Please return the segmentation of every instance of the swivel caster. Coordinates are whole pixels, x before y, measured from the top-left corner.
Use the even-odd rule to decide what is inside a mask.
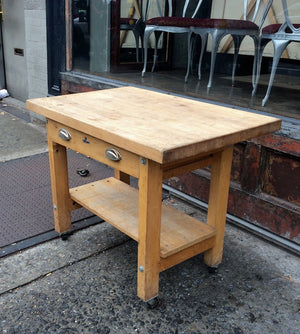
[[[63,241],[67,241],[72,234],[72,232],[70,231],[66,231],[68,232],[61,233],[60,236]]]
[[[216,266],[217,267],[213,267],[207,266],[208,273],[212,274],[216,274],[218,271],[218,267]]]
[[[146,302],[146,307],[149,309],[155,309],[160,303],[159,297],[155,297],[147,301]]]

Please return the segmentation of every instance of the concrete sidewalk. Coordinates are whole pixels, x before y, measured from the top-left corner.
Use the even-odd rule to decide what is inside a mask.
[[[298,333],[300,326],[300,262],[298,257],[228,224],[226,230],[223,262],[216,274],[209,274],[204,264],[202,255],[197,256],[160,274],[160,304],[156,309],[150,310],[136,296],[137,258],[137,244],[107,223],[102,223],[76,232],[65,242],[59,238],[0,259],[0,333],[157,333]],[[7,150],[22,154],[22,145],[18,145],[18,141],[28,140],[27,154],[32,154],[37,149],[45,149],[45,132],[8,114],[0,114],[0,134],[4,130],[14,138],[18,135],[26,133],[25,137],[15,142],[17,148],[13,148],[13,141],[8,141]],[[177,199],[170,197],[166,201],[193,216],[205,219],[204,212]],[[8,158],[17,157],[5,153],[1,146],[1,156]],[[37,139],[30,141],[30,136],[37,136],[40,144],[36,147]]]
[[[200,255],[193,258],[160,274],[160,293],[161,303],[155,310],[149,310],[136,296],[137,244],[105,222],[75,233],[66,241],[56,239],[0,260],[0,332],[5,333],[248,333],[298,333],[300,328],[299,299],[299,284],[300,280],[299,259],[292,255],[229,225],[227,226],[223,262],[216,274],[209,274]],[[188,208],[195,215],[195,208]]]
[[[33,124],[30,120],[29,112],[26,112],[25,104],[12,98],[6,98],[0,102],[0,162],[28,156],[35,154],[42,153],[47,151],[46,127],[40,123]]]

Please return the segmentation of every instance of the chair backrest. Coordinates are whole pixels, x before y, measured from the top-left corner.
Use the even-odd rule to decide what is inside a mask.
[[[253,6],[253,0],[242,0],[244,1],[243,12],[243,19],[246,20],[251,20],[253,23],[257,18],[258,14],[261,2],[263,2],[261,0],[257,0],[255,1],[255,5],[254,11],[252,10]],[[182,17],[185,17],[189,6],[193,13],[191,17],[194,18],[198,12],[203,1],[204,0],[198,0],[196,6],[195,6],[194,2],[189,0],[185,0],[183,8]],[[160,16],[165,16],[162,9],[160,5],[160,1],[156,0],[156,2],[158,10]],[[172,0],[168,0],[169,11],[169,15],[167,16],[172,16],[173,14]],[[265,5],[270,7],[273,0],[268,0],[267,4]],[[249,17],[251,12],[254,12],[253,13],[250,19]],[[249,4],[251,4],[250,9],[251,7],[251,10],[249,10]],[[190,3],[192,2],[193,4]]]
[[[286,0],[282,0],[282,4],[284,12],[285,18],[285,23],[281,26],[280,31],[284,31],[288,28],[289,28],[291,32],[296,34],[300,34],[300,28],[295,28],[295,27],[291,21],[290,18],[288,11],[287,1]],[[272,1],[273,3],[273,0]]]
[[[253,2],[251,1],[253,0],[244,0],[244,4],[243,19],[245,20],[249,20],[249,16],[248,9],[249,3]],[[256,0],[255,3],[255,8],[253,12],[253,14],[250,20],[254,23],[257,17],[259,8],[261,1],[262,0]]]
[[[185,17],[186,15],[187,10],[189,7],[190,5],[192,8],[191,1],[189,0],[185,0],[184,6],[183,8],[182,17]],[[162,8],[159,0],[156,0],[156,4],[158,11],[160,17],[166,16]],[[203,1],[204,0],[198,0],[197,4],[194,9],[191,17],[194,18],[198,11]],[[173,16],[173,9],[172,0],[168,0],[168,5],[169,11],[168,16]],[[147,14],[150,6],[150,3],[155,0],[150,1],[148,0],[146,11]]]
[[[255,22],[258,17],[259,10],[262,5],[265,8],[262,8],[262,14],[260,17],[259,24],[258,22],[259,29],[261,29],[267,16],[270,9],[272,5],[273,1],[273,0],[262,1],[260,0],[256,0],[255,7],[253,13],[253,14],[250,20],[253,22]],[[250,3],[251,5],[251,2],[253,7],[253,1],[254,0],[244,0],[244,20],[249,20],[249,12],[248,14],[249,8],[248,9]],[[286,0],[282,0],[284,1]]]
[[[260,21],[259,28],[261,29],[262,26],[265,20],[272,5],[273,1],[274,0],[268,0],[268,2],[266,3],[264,11]]]
[[[195,8],[191,17],[194,18],[196,15],[203,1],[204,0],[198,0],[198,2]],[[186,12],[190,4],[190,0],[186,0],[184,6],[183,10],[182,17],[185,17],[186,16]],[[172,3],[172,0],[170,0],[168,1]]]
[[[279,29],[277,33],[279,34],[281,33],[285,33],[288,29],[289,33],[291,33],[300,34],[300,28],[296,28],[291,21],[289,14],[287,2],[287,0],[281,0],[283,13],[284,13],[284,21]],[[272,0],[268,0],[268,2],[267,2],[261,22],[260,27],[260,29],[274,1]]]

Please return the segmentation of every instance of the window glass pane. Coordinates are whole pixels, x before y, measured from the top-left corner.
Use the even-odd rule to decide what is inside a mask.
[[[110,8],[105,0],[72,0],[72,27],[73,39],[72,51],[73,57],[72,61],[74,70],[81,70],[85,72],[101,72],[109,70],[110,36],[109,32],[110,16]]]
[[[139,62],[143,59],[142,55],[143,51],[142,48],[143,44],[142,42],[145,25],[144,20],[159,16],[159,6],[162,12],[165,12],[165,0],[150,1],[144,0],[120,0],[120,63],[133,62]],[[155,39],[154,34],[151,34],[148,47],[150,48],[154,47]],[[164,46],[164,36],[158,40],[158,49],[161,50]],[[137,52],[138,54],[140,57],[137,56]]]
[[[89,70],[89,62],[90,52],[89,54],[90,46],[90,19],[89,0],[73,0],[72,7],[73,31],[72,30],[73,40],[72,46],[73,56],[73,66],[75,69],[79,69],[87,71]]]
[[[262,107],[262,101],[267,91],[274,54],[274,50],[271,39],[264,49],[261,66],[261,71],[256,93],[252,98],[252,80],[255,46],[252,38],[247,36],[243,39],[239,50],[234,85],[232,85],[232,73],[234,54],[234,45],[231,35],[225,35],[218,46],[211,86],[208,90],[209,75],[211,67],[212,37],[209,33],[201,67],[201,80],[198,79],[198,69],[201,47],[201,39],[199,34],[194,35],[191,61],[191,71],[186,84],[184,80],[188,60],[187,49],[187,33],[176,34],[171,31],[156,35],[158,41],[157,64],[152,74],[151,69],[154,61],[155,33],[151,34],[147,46],[147,70],[143,79],[141,73],[144,62],[143,35],[146,20],[163,14],[167,16],[170,11],[168,0],[149,0],[150,8],[146,12],[148,0],[72,0],[72,29],[73,35],[72,66],[74,70],[160,89],[198,98],[203,98],[214,101],[300,118],[300,103],[299,99],[300,81],[300,46],[299,39],[288,44],[280,58],[270,96],[275,96],[277,103],[272,106],[268,104]],[[243,20],[244,1],[228,0],[203,0],[196,18],[228,19]],[[266,17],[263,27],[273,24],[282,24],[285,20],[283,5],[286,1],[291,22],[300,24],[300,2],[296,0],[274,0]],[[185,1],[173,0],[173,16],[181,17]],[[247,21],[251,20],[255,10],[256,1],[247,0]],[[258,26],[267,1],[261,0],[255,21]],[[185,15],[190,17],[198,1],[190,0],[190,6]]]

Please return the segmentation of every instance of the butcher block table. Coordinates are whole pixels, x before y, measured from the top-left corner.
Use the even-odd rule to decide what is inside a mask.
[[[142,300],[151,302],[158,294],[159,286],[159,273],[204,251],[204,262],[211,267],[221,264],[233,148],[235,143],[266,134],[280,129],[280,120],[274,118],[133,87],[124,87],[91,92],[28,100],[27,105],[28,109],[46,117],[47,125],[54,219],[56,232],[63,233],[71,229],[71,211],[81,206],[86,208],[138,242],[137,293]],[[163,180],[211,165],[211,175],[207,223],[201,222],[162,202],[162,184]],[[114,168],[116,172],[113,177],[69,189],[66,148],[79,152]],[[139,190],[130,186],[129,175],[139,178]]]

